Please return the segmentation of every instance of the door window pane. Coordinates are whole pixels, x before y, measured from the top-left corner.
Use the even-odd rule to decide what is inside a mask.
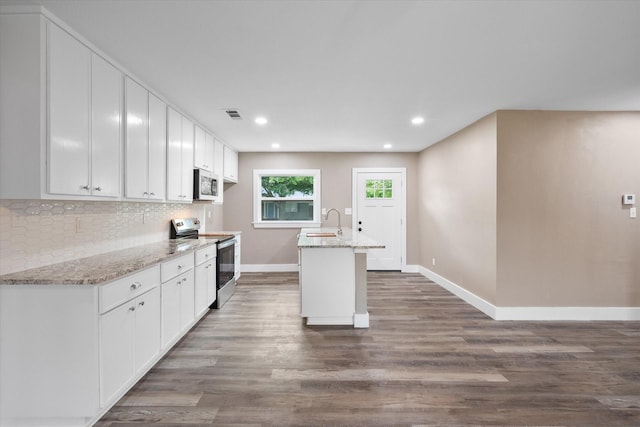
[[[365,184],[366,198],[369,199],[389,199],[393,198],[392,180],[371,179],[367,179]]]

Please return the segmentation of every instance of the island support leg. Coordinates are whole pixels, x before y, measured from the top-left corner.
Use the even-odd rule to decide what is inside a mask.
[[[354,328],[369,328],[369,316],[367,304],[367,253],[366,249],[354,249],[355,257],[355,310],[353,322]]]

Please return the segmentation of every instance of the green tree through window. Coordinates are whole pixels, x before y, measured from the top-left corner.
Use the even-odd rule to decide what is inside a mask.
[[[313,195],[314,189],[314,176],[262,176],[261,180],[262,188],[262,197],[296,197]]]

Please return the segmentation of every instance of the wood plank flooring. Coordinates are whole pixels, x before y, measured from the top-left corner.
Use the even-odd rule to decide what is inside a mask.
[[[222,310],[213,310],[116,405],[96,425],[100,427],[152,426],[485,426],[640,426],[640,322],[496,322],[418,274],[369,272],[369,292],[370,328],[305,326],[299,316],[299,296],[296,273],[243,273],[235,294]]]

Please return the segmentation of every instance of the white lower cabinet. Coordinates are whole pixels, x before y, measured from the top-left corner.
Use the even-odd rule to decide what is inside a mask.
[[[117,295],[118,288],[122,289],[122,293],[128,292],[133,295],[121,298],[120,305],[100,315],[100,400],[102,406],[116,398],[138,373],[149,365],[160,352],[160,303],[159,268],[156,266],[100,288],[102,301]],[[101,307],[109,307],[106,303]]]
[[[165,349],[177,341],[180,336],[195,322],[195,288],[193,267],[194,263],[194,254],[192,253],[161,264],[162,283],[161,288],[161,348]]]
[[[100,324],[101,332],[101,404],[106,404],[138,373],[144,368],[158,355],[160,348],[160,289],[157,287],[144,294],[124,304],[101,316]]]
[[[202,317],[206,312],[209,307],[216,299],[216,254],[217,249],[216,244],[212,246],[196,251],[195,284],[195,312],[196,318]]]

